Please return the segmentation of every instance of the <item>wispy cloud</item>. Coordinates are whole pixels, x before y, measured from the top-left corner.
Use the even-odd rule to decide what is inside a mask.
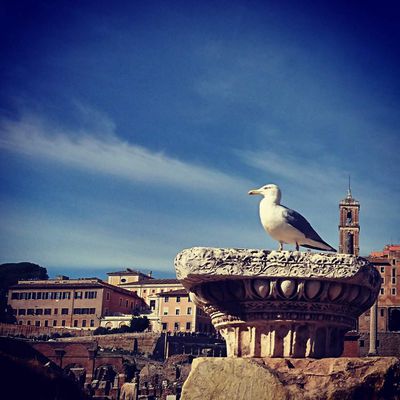
[[[174,158],[160,152],[153,152],[145,148],[121,139],[112,131],[116,128],[109,120],[105,119],[104,134],[99,134],[100,129],[98,125],[95,132],[85,130],[78,133],[53,126],[39,118],[30,116],[22,118],[18,121],[4,120],[1,123],[0,149],[23,154],[29,156],[49,160],[85,170],[114,176],[134,182],[144,183],[153,185],[158,184],[186,190],[210,191],[215,192],[233,190],[237,187],[249,187],[248,181],[210,168]]]

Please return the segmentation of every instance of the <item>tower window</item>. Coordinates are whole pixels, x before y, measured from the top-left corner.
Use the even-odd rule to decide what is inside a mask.
[[[353,221],[352,213],[351,211],[347,211],[346,216],[346,222],[347,224],[351,224]]]

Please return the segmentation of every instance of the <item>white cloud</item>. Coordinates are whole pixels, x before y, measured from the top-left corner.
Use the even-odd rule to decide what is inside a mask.
[[[120,139],[109,129],[115,129],[114,125],[107,119],[104,129],[105,135],[99,135],[99,128],[94,132],[71,132],[61,128],[51,126],[40,119],[35,117],[25,117],[17,121],[3,120],[1,124],[0,148],[9,151],[68,165],[80,169],[114,176],[134,182],[139,182],[153,185],[155,184],[188,190],[212,192],[235,191],[238,187],[247,189],[250,185],[247,181],[207,167],[179,160],[159,152],[153,152],[145,148]]]

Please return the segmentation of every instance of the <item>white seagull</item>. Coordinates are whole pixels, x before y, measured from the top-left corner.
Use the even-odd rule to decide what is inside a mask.
[[[281,196],[281,192],[278,186],[274,184],[268,184],[258,189],[248,191],[248,195],[262,195],[263,197],[260,203],[259,211],[261,222],[264,228],[269,235],[280,243],[279,250],[283,250],[283,244],[295,244],[297,250],[301,246],[313,249],[331,251],[336,252],[336,250],[322,239],[303,216],[297,212],[286,207],[280,204]]]

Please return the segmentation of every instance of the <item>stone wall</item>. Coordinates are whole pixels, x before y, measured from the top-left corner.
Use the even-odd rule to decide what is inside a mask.
[[[378,332],[377,339],[378,340],[377,347],[377,356],[391,356],[400,357],[400,332]],[[369,332],[360,332],[359,334],[360,336],[358,342],[359,351],[359,355],[362,357],[367,355],[369,350]]]
[[[71,342],[78,341],[81,343],[96,341],[99,346],[105,349],[120,349],[131,352],[135,351],[142,354],[153,355],[157,343],[161,336],[161,334],[153,333],[126,333],[124,334],[120,334],[98,335],[90,337],[85,337],[63,338],[58,339],[59,342]]]
[[[69,333],[76,336],[87,336],[92,337],[93,331],[82,329],[75,329],[48,327],[43,326],[39,327],[31,325],[20,325],[0,323],[0,336],[18,336],[23,335],[29,338],[37,337],[43,335],[51,335],[56,333],[61,334]]]

